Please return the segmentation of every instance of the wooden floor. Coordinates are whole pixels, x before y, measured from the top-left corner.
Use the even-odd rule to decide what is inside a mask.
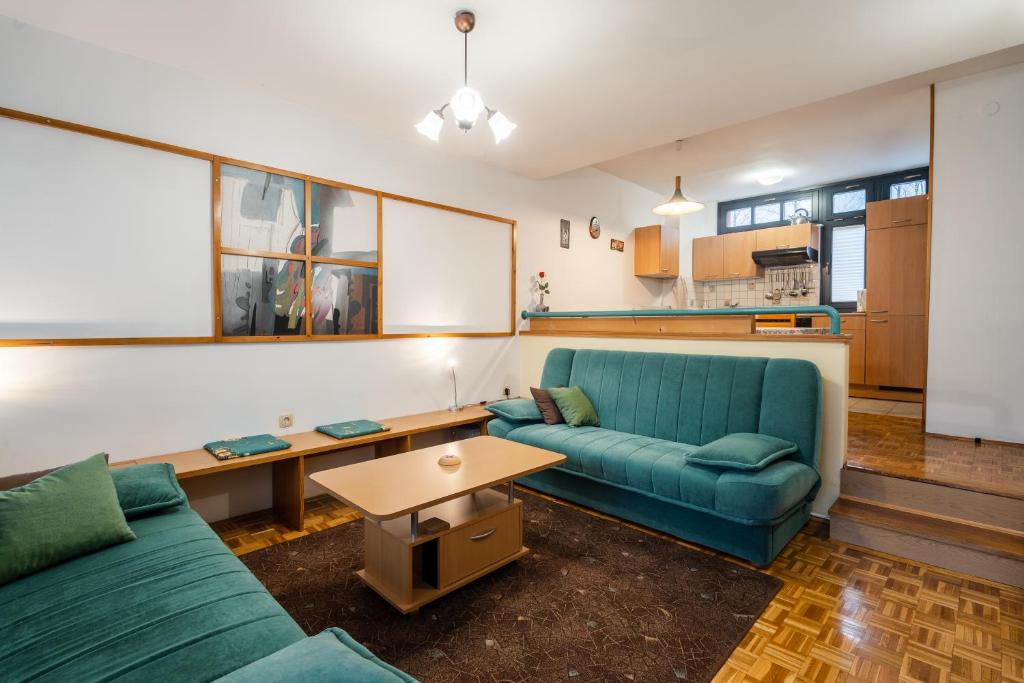
[[[1024,591],[826,539],[823,523],[813,522],[793,540],[766,571],[784,580],[784,586],[716,677],[716,681],[937,681],[1024,681]],[[267,512],[214,524],[214,528],[238,554],[358,519],[358,514],[330,498],[324,496],[307,502],[307,532],[291,532],[276,524]],[[689,547],[694,547],[676,539],[650,532]]]
[[[972,441],[923,434],[920,419],[852,412],[849,413],[847,466],[893,476],[937,483],[962,488],[1024,499],[1024,447],[986,442],[976,446]]]

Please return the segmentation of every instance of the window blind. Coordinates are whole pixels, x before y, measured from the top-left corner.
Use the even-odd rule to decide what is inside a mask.
[[[865,226],[861,225],[835,226],[832,231],[831,254],[831,298],[833,302],[855,302],[857,290],[864,288],[865,266]]]

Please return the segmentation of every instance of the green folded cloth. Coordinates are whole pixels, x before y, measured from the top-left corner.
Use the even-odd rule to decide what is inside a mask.
[[[218,441],[205,444],[204,448],[219,460],[225,460],[277,451],[290,448],[291,444],[268,434],[256,435]]]
[[[367,435],[389,430],[390,428],[374,421],[361,419],[320,426],[316,427],[316,431],[326,434],[337,439],[344,439]]]

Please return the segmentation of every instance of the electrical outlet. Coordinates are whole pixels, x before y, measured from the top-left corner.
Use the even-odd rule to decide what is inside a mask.
[[[504,387],[503,393],[506,399],[510,398],[510,389],[508,386]]]
[[[291,413],[284,413],[279,415],[278,420],[278,424],[279,428],[285,429],[293,427],[294,422],[294,415]]]

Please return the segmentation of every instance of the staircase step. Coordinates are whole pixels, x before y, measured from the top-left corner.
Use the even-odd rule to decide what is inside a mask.
[[[1006,528],[1015,531],[1024,532],[1024,500],[995,493],[988,493],[956,487],[945,484],[898,477],[848,466],[843,469],[841,480],[841,495],[849,497],[875,501],[881,503],[986,525]]]
[[[1024,534],[1017,531],[854,497],[842,495],[830,509],[830,536],[835,539],[1019,587],[1024,587]]]

